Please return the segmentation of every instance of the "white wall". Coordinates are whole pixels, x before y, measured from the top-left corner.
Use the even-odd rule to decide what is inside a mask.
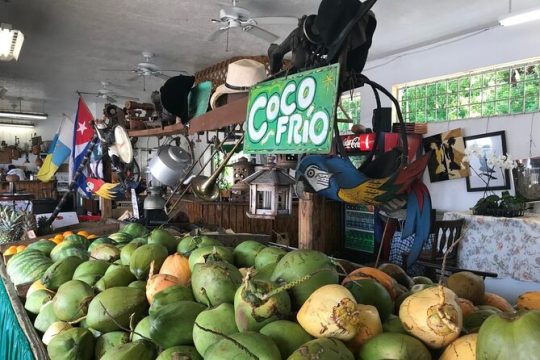
[[[367,62],[364,73],[371,79],[391,90],[393,85],[418,80],[472,70],[478,68],[540,56],[540,21],[508,28],[498,27],[470,37],[444,44],[426,47],[424,51],[417,51],[407,55],[393,57]],[[532,114],[462,120],[441,123],[429,124],[427,136],[440,133],[451,129],[461,127],[465,136],[473,135],[502,130],[506,131],[507,151],[516,159],[527,157],[529,153],[529,137]],[[482,192],[467,192],[465,179],[450,180],[432,184],[425,173],[424,180],[430,190],[434,207],[440,210],[466,210],[473,206],[482,195]],[[362,123],[371,128],[372,110],[376,104],[370,89],[362,88]],[[540,114],[536,114],[533,135],[537,146],[533,150],[533,155],[540,156]],[[385,100],[384,106],[390,106],[390,102]]]

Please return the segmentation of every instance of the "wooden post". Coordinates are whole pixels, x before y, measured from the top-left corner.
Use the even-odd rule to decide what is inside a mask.
[[[313,249],[325,252],[325,247],[326,239],[323,238],[323,225],[324,219],[321,219],[321,214],[325,214],[324,207],[325,201],[322,196],[310,193],[304,193],[304,198],[299,200],[299,228],[298,247],[304,249]]]
[[[108,199],[101,198],[101,215],[102,219],[108,219],[112,218],[112,200]]]

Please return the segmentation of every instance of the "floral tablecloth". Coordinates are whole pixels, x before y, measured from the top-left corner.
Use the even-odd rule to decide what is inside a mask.
[[[473,215],[469,212],[446,212],[443,220],[450,220],[464,218],[465,222],[458,254],[458,267],[497,273],[499,278],[512,278],[518,280],[540,282],[540,216],[536,214],[527,214],[522,217],[510,218]]]

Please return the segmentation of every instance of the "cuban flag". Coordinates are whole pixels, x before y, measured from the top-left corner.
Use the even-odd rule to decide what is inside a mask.
[[[77,113],[75,121],[72,128],[73,130],[73,148],[71,165],[72,163],[72,174],[75,174],[86,154],[91,141],[95,134],[95,131],[92,125],[93,116],[82,97],[79,97]],[[83,172],[79,177],[76,184],[80,191],[85,197],[90,198],[92,194],[88,188],[85,173]]]
[[[48,149],[48,154],[38,172],[37,177],[40,181],[45,182],[50,181],[60,166],[70,155],[72,148],[72,132],[73,124],[71,119],[65,115]]]

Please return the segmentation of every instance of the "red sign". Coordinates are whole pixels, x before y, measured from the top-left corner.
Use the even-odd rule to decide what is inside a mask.
[[[367,133],[369,134],[351,135],[343,135],[341,136],[343,143],[346,152],[369,151],[372,149],[375,139],[376,133]]]

